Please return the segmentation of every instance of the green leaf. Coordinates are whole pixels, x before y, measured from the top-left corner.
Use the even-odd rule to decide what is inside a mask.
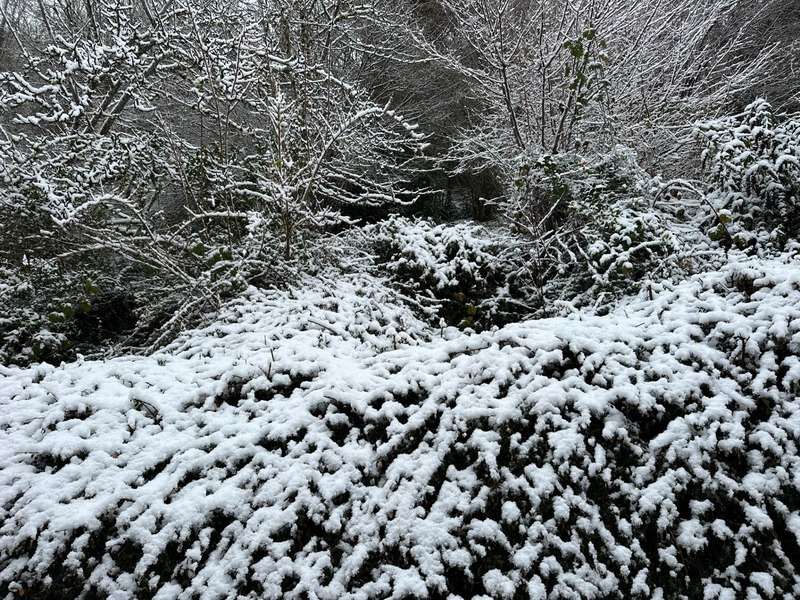
[[[563,44],[563,47],[568,50],[575,59],[579,59],[583,57],[584,53],[584,48],[581,39],[573,41],[568,41]]]
[[[725,230],[722,224],[721,224],[710,231],[709,235],[710,239],[714,241],[720,241],[724,236]]]
[[[99,291],[98,289],[89,278],[85,278],[83,283],[83,287],[85,292],[90,295],[96,295]]]

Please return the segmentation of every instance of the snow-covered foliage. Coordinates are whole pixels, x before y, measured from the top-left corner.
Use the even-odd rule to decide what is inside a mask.
[[[120,280],[139,308],[139,340],[147,347],[159,346],[250,285],[275,285],[303,274],[307,262],[318,262],[314,242],[320,233],[349,222],[341,213],[342,206],[411,203],[417,195],[405,185],[410,162],[423,150],[423,136],[411,122],[385,102],[377,103],[350,69],[360,53],[348,36],[364,26],[364,12],[340,13],[337,3],[299,3],[281,8],[245,2],[157,2],[145,9],[117,0],[100,0],[87,4],[86,25],[78,28],[40,7],[50,42],[45,46],[15,36],[21,54],[19,70],[0,70],[0,267],[22,272],[26,258],[54,264],[79,280],[94,269]],[[39,286],[39,296],[51,304],[61,290]],[[352,61],[332,61],[330,55],[352,56]]]
[[[579,306],[607,303],[625,293],[635,292],[645,278],[663,278],[676,272],[676,260],[684,250],[679,229],[672,226],[671,214],[653,208],[653,178],[642,170],[632,152],[624,147],[617,147],[607,155],[594,159],[572,154],[545,155],[520,161],[503,210],[506,217],[522,237],[531,297],[538,298],[540,312],[552,312],[561,302]]]
[[[0,364],[27,364],[33,361],[43,361],[55,356],[62,356],[67,340],[63,333],[52,331],[46,317],[33,308],[31,300],[34,290],[30,284],[10,269],[0,269],[0,303],[7,308],[0,317]]]
[[[800,469],[800,268],[796,255],[747,260],[658,289],[603,317],[586,313],[515,324],[481,333],[431,327],[416,319],[392,291],[368,276],[309,281],[288,292],[256,293],[229,306],[215,326],[188,333],[158,354],[0,371],[0,589],[5,597],[224,598],[723,598],[792,597],[800,594]]]
[[[646,281],[681,276],[703,266],[692,254],[698,250],[697,224],[679,224],[674,207],[653,201],[660,182],[643,171],[630,150],[619,146],[609,154],[594,160],[571,153],[520,158],[506,199],[498,203],[501,220],[486,227],[467,222],[434,225],[427,221],[395,217],[365,228],[358,240],[365,239],[375,256],[378,272],[389,275],[400,288],[417,302],[435,304],[436,313],[450,324],[482,328],[507,323],[526,315],[551,315],[583,306],[606,309],[623,295],[637,292]]]
[[[86,0],[81,2],[0,0],[0,598],[150,600],[591,599],[632,598],[721,600],[800,597],[800,121],[783,112],[797,100],[783,57],[800,47],[790,27],[773,27],[791,2],[722,0],[357,0]],[[437,222],[453,218],[452,206],[468,207],[475,221]],[[741,112],[756,88],[777,106],[759,100]]]
[[[104,348],[114,336],[132,328],[135,321],[131,299],[100,273],[93,273],[100,278],[81,277],[77,274],[60,270],[55,265],[40,261],[25,261],[20,271],[0,267],[0,306],[4,307],[0,314],[0,364],[24,365],[44,361],[54,364],[75,358],[77,353],[92,353]]]
[[[524,313],[520,290],[516,288],[515,276],[520,268],[519,255],[512,250],[521,240],[468,222],[435,225],[429,221],[395,217],[363,229],[363,235],[370,241],[380,273],[386,274],[408,296],[421,305],[423,313],[443,319],[448,324],[480,328],[505,323]]]
[[[695,132],[704,144],[703,160],[707,167],[713,188],[707,200],[716,209],[710,219],[713,238],[742,249],[782,248],[789,239],[796,239],[800,233],[800,116],[777,114],[765,100],[759,99],[749,105],[743,113],[699,123]]]

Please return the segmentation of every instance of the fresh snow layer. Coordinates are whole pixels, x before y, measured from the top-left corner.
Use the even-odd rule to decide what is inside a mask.
[[[291,292],[256,293],[230,306],[214,326],[187,334],[158,355],[18,369],[0,367],[0,597],[124,598],[612,598],[616,597],[789,598],[800,594],[800,460],[796,451],[800,432],[800,265],[789,257],[738,263],[672,287],[651,288],[623,309],[603,317],[578,312],[569,317],[516,324],[479,334],[426,327],[376,279],[356,275],[331,283],[310,280]]]

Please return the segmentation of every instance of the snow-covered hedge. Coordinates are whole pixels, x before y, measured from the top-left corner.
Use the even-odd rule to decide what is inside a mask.
[[[604,317],[583,314],[519,324],[478,334],[426,327],[376,281],[362,276],[332,283],[308,282],[297,291],[251,296],[229,308],[219,325],[187,334],[159,355],[0,371],[0,595],[5,597],[222,598],[775,598],[800,595],[800,399],[800,268],[796,257],[744,262],[660,290]]]

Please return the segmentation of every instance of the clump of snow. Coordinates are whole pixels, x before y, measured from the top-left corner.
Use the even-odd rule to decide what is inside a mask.
[[[216,325],[188,333],[159,354],[19,369],[0,367],[0,594],[9,597],[207,598],[335,598],[694,597],[791,597],[800,594],[800,466],[800,266],[794,257],[741,262],[661,290],[602,317],[585,314],[515,324],[481,333],[433,328],[418,320],[379,280],[364,276],[303,282],[295,291],[255,293],[228,307]]]

